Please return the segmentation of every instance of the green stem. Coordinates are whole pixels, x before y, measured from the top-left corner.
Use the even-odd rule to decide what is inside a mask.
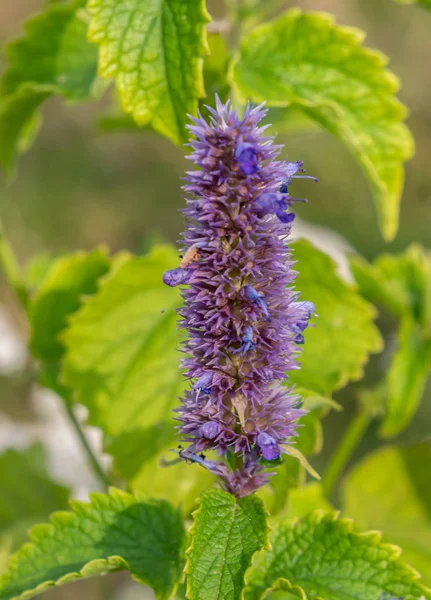
[[[26,309],[28,301],[28,292],[26,284],[16,256],[6,236],[1,219],[0,221],[0,264],[2,265],[5,276],[9,284],[16,294],[23,307]]]
[[[3,268],[7,281],[16,294],[24,310],[27,311],[29,298],[29,293],[24,278],[14,251],[5,233],[2,223],[0,219],[0,264]],[[67,399],[62,398],[64,406],[70,421],[77,435],[91,465],[96,475],[104,487],[108,487],[110,483],[105,472],[94,453],[79,422],[76,417],[70,404]]]
[[[86,436],[75,414],[71,405],[65,400],[64,405],[66,411],[69,419],[78,437],[85,452],[89,462],[102,485],[106,489],[110,486],[110,482],[104,470],[100,464],[90,445]]]
[[[358,445],[373,418],[368,412],[362,410],[357,414],[349,424],[339,444],[331,458],[322,479],[322,487],[325,496],[328,497],[339,477]]]

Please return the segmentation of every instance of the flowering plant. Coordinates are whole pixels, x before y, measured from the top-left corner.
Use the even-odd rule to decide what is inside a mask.
[[[364,48],[358,31],[336,25],[329,15],[292,9],[284,13],[281,0],[227,2],[225,19],[211,22],[204,0],[90,0],[53,3],[26,24],[24,36],[7,47],[8,64],[0,88],[0,162],[9,176],[17,157],[34,136],[41,103],[54,94],[76,102],[99,95],[106,87],[102,80],[115,79],[114,112],[106,120],[129,128],[148,127],[186,149],[193,167],[184,180],[186,229],[178,251],[169,244],[155,244],[143,256],[123,252],[111,257],[105,248],[54,258],[37,278],[22,270],[4,230],[0,229],[0,263],[28,323],[30,358],[25,368],[63,407],[98,481],[88,503],[74,500],[66,511],[69,491],[50,478],[40,447],[6,451],[0,458],[0,542],[0,600],[25,599],[75,580],[127,569],[137,582],[151,587],[159,600],[175,597],[193,600],[255,600],[276,596],[331,600],[430,600],[431,448],[425,438],[413,446],[382,446],[362,460],[356,449],[373,422],[381,421],[378,436],[392,439],[407,427],[419,406],[431,364],[431,255],[415,244],[401,255],[384,255],[371,264],[358,255],[348,256],[349,276],[341,276],[336,262],[311,242],[295,236],[296,187],[316,202],[320,189],[301,179],[315,180],[298,160],[288,162],[283,145],[275,142],[275,132],[290,120],[298,127],[322,126],[350,148],[371,183],[382,234],[387,241],[396,236],[404,163],[414,151],[411,136],[404,123],[405,109],[395,96],[397,84],[380,54]],[[327,460],[316,458],[322,448],[322,418],[341,410],[353,394],[359,405]],[[393,349],[385,328],[376,326],[377,307],[397,322],[397,344]],[[49,524],[32,527],[29,542],[22,545],[21,528],[54,512]],[[103,434],[103,452],[95,449],[88,437],[88,423]],[[370,356],[385,351],[383,368],[365,369]],[[83,425],[77,405],[86,406],[89,422]],[[118,97],[125,114],[118,116]],[[402,553],[390,541],[406,546]]]

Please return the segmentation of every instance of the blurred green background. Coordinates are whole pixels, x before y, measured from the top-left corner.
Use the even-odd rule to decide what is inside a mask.
[[[101,101],[79,105],[66,105],[58,98],[48,101],[43,109],[44,124],[34,146],[20,160],[16,177],[10,185],[0,180],[0,209],[6,229],[22,263],[37,253],[55,254],[105,243],[114,251],[124,248],[140,253],[159,238],[176,242],[183,227],[180,211],[184,203],[181,188],[181,178],[186,165],[183,151],[154,133],[129,131],[103,132],[98,125],[100,116],[110,108],[108,94]],[[338,23],[358,27],[367,33],[366,45],[381,50],[390,57],[390,67],[402,81],[400,96],[411,112],[408,122],[416,141],[416,156],[408,163],[398,237],[390,244],[386,244],[380,234],[372,198],[365,179],[356,163],[343,146],[328,134],[318,131],[284,134],[278,137],[286,146],[290,160],[304,160],[308,172],[320,178],[320,185],[296,184],[295,196],[308,195],[309,204],[297,207],[299,216],[308,222],[332,230],[345,238],[350,245],[369,259],[383,252],[398,252],[415,240],[431,248],[431,104],[429,100],[431,85],[431,16],[412,6],[399,5],[391,0],[299,0],[286,6],[295,5],[305,9],[327,11],[335,15]],[[9,419],[30,424],[38,417],[29,398],[30,382],[0,376],[0,406]],[[142,596],[141,589],[125,583],[122,577],[80,584],[46,595],[52,597],[118,598],[131,599]],[[45,0],[0,0],[0,46],[22,33],[22,21],[45,5]],[[353,411],[357,384],[342,391],[337,399],[346,409],[340,413],[332,413],[324,422],[325,445],[323,453],[313,462],[318,469],[323,467]],[[431,391],[428,387],[421,408],[410,426],[401,436],[400,442],[414,442],[426,438],[431,430]],[[1,300],[20,339],[25,339],[25,330],[11,296],[1,281]],[[358,450],[355,460],[380,443],[372,428]],[[224,6],[220,0],[208,1],[208,8],[214,18],[224,16]],[[394,336],[394,323],[383,313],[381,323],[389,340]],[[373,358],[369,372],[373,374],[386,358],[382,356]],[[110,582],[114,581],[120,590],[117,595]]]
[[[175,242],[182,227],[181,216],[177,210],[184,205],[179,182],[185,166],[183,152],[164,139],[149,132],[130,133],[126,132],[104,133],[98,129],[98,119],[107,105],[107,97],[100,102],[68,106],[58,99],[50,100],[44,107],[44,124],[35,145],[20,161],[17,177],[11,186],[0,188],[0,206],[7,228],[21,258],[25,259],[40,251],[62,252],[79,247],[89,248],[101,242],[106,243],[114,250],[121,248],[139,249],[145,239],[158,234]],[[381,252],[401,250],[413,240],[431,244],[431,175],[429,167],[429,153],[431,138],[431,106],[429,100],[431,77],[429,62],[431,55],[430,16],[415,7],[398,5],[391,0],[300,0],[294,4],[306,9],[327,11],[334,14],[339,23],[358,27],[367,32],[366,44],[382,51],[390,57],[390,67],[402,80],[401,98],[412,112],[408,122],[417,143],[416,157],[407,164],[407,180],[402,204],[400,232],[389,246],[381,239],[370,191],[358,166],[342,145],[328,134],[319,132],[282,136],[291,160],[304,159],[309,172],[320,178],[319,187],[297,189],[311,198],[309,204],[299,208],[299,214],[308,221],[329,227],[346,237],[355,248],[369,258]],[[44,6],[44,0],[0,0],[0,41],[2,45],[20,33],[23,19]],[[209,9],[214,18],[223,15],[223,2],[210,0]]]

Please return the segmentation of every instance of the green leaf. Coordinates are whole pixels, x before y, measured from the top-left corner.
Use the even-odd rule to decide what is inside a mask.
[[[153,588],[158,599],[171,598],[182,573],[185,535],[181,514],[165,501],[144,501],[141,497],[113,489],[107,494],[91,494],[91,503],[72,502],[72,511],[55,513],[51,518],[51,525],[37,525],[30,531],[30,543],[25,545],[11,558],[8,570],[0,579],[0,600],[27,599],[53,586],[71,582],[82,577],[88,577],[121,570],[128,570],[134,579]]]
[[[431,257],[421,246],[413,244],[403,253],[398,255],[386,254],[379,256],[372,265],[358,255],[351,255],[350,260],[350,265],[361,294],[373,303],[381,303],[386,305],[399,319],[408,314],[424,327],[429,329],[431,334]]]
[[[0,454],[0,531],[22,520],[31,521],[37,518],[41,518],[53,511],[66,507],[69,493],[66,488],[53,482],[47,473],[45,455],[41,445],[37,444],[20,451],[11,449]]]
[[[0,161],[8,174],[11,175],[14,161],[18,153],[28,148],[40,123],[39,107],[51,94],[59,94],[68,100],[82,100],[92,95],[96,81],[97,61],[97,51],[86,39],[87,26],[76,11],[83,2],[74,2],[65,4],[53,4],[47,7],[44,12],[29,19],[25,25],[24,37],[9,44],[5,50],[9,62],[0,84]]]
[[[398,226],[399,205],[404,179],[403,163],[413,155],[413,142],[409,131],[402,122],[407,114],[405,108],[394,96],[399,86],[397,78],[385,68],[387,61],[383,54],[361,47],[364,35],[360,30],[335,25],[333,18],[325,13],[303,13],[297,9],[292,9],[277,19],[254,29],[242,40],[241,49],[232,73],[233,82],[239,95],[244,99],[267,102],[269,106],[296,106],[345,143],[360,163],[371,184],[384,237],[389,240],[395,236]]]
[[[78,309],[84,296],[94,294],[98,286],[98,280],[107,273],[110,267],[110,260],[105,249],[101,248],[88,253],[80,252],[63,257],[53,262],[30,304],[29,313],[31,328],[30,347],[34,355],[45,361],[54,361],[60,359],[64,351],[63,343],[57,338],[66,325],[68,317]]]
[[[202,69],[202,57],[207,51],[205,25],[209,19],[204,0],[149,0],[143,4],[141,0],[89,0],[88,7],[91,17],[89,29],[89,40],[99,45],[99,76],[105,79],[115,78],[124,111],[131,114],[140,125],[151,124],[154,129],[176,143],[183,143],[187,137],[185,126],[188,114],[196,114],[198,98],[204,96]]]
[[[272,549],[257,556],[252,567],[247,574],[247,585],[244,596],[246,600],[257,600],[265,593],[279,589],[294,589],[303,591],[303,598],[320,598],[334,600],[378,600],[383,593],[409,600],[424,598],[428,600],[431,596],[431,591],[422,585],[416,572],[399,560],[400,550],[395,546],[382,543],[379,532],[357,533],[353,527],[353,522],[345,519],[338,519],[337,513],[317,511],[300,520],[288,520],[281,523],[270,537]]]
[[[431,447],[425,444],[405,448],[385,447],[368,456],[351,470],[342,485],[343,513],[355,519],[360,527],[382,530],[385,537],[398,544],[403,548],[403,558],[422,573],[426,584],[431,586],[431,573],[429,567],[431,563],[431,469]]]
[[[244,582],[244,575],[251,562],[253,555],[258,551],[267,546],[268,528],[266,521],[266,512],[262,501],[255,496],[250,496],[238,499],[223,491],[211,491],[201,495],[199,508],[194,514],[194,523],[191,530],[192,542],[188,552],[188,558],[186,567],[187,579],[187,597],[191,600],[235,600],[240,598]]]
[[[0,92],[2,96],[15,93],[22,85],[39,84],[55,93],[60,94],[69,100],[80,100],[88,98],[92,93],[97,73],[97,49],[86,41],[87,25],[77,12],[81,2],[73,2],[65,4],[58,4],[47,7],[44,12],[29,19],[25,24],[25,36],[9,44],[6,48],[6,56],[8,60],[8,66],[1,81]]]
[[[7,556],[18,547],[25,539],[27,529],[35,523],[48,517],[50,513],[67,507],[69,493],[68,489],[53,482],[47,471],[45,455],[42,445],[36,444],[24,450],[8,450],[0,454],[0,573],[5,569]]]
[[[48,252],[42,252],[31,257],[24,267],[24,278],[29,289],[36,290],[43,281],[52,265],[55,259],[55,257]]]
[[[10,178],[13,174],[14,163],[19,155],[26,151],[31,144],[40,125],[40,116],[37,110],[44,100],[50,96],[51,92],[40,85],[36,91],[33,87],[28,87],[22,86],[19,91],[4,97],[0,97],[0,163],[3,167],[7,176]]]
[[[394,0],[400,4],[416,4],[420,7],[426,9],[431,10],[431,0]]]
[[[376,315],[374,307],[369,304],[348,284],[337,275],[336,266],[331,258],[317,249],[307,241],[302,240],[293,245],[294,257],[297,262],[296,268],[299,273],[295,286],[301,294],[301,299],[311,301],[315,304],[318,317],[313,320],[313,325],[305,331],[305,343],[299,359],[301,369],[290,373],[290,381],[323,396],[330,396],[331,392],[344,386],[348,381],[360,379],[369,354],[380,351],[382,347],[381,337],[373,321]]]
[[[306,473],[300,462],[292,457],[284,457],[282,464],[271,469],[275,474],[270,479],[268,485],[261,487],[258,491],[258,495],[264,502],[271,515],[276,515],[286,508],[291,493],[295,489],[305,484]]]
[[[229,97],[230,87],[227,78],[230,56],[227,41],[220,33],[209,33],[208,38],[208,44],[209,54],[205,57],[203,70],[204,76],[205,87],[207,99],[202,100],[200,104],[203,105],[208,104],[213,105],[216,93],[224,103]]]
[[[392,359],[390,367],[386,375],[385,385],[386,405],[386,414],[381,427],[381,434],[385,437],[392,437],[401,432],[411,421],[420,403],[431,368],[431,335],[425,336],[412,318],[407,317],[402,320],[398,334],[398,347]]]
[[[327,511],[331,510],[331,506],[324,496],[324,495],[321,483],[316,482],[312,482],[304,486],[290,490],[287,508],[285,516],[290,518],[295,517],[305,517],[313,511],[319,509]]]
[[[302,388],[296,388],[295,391],[303,400],[303,408],[309,411],[299,421],[300,425],[296,446],[305,456],[312,456],[321,452],[323,445],[323,431],[321,421],[328,413],[331,409],[340,410],[342,409],[336,402],[331,399]]]
[[[106,449],[114,455],[116,469],[130,481],[139,475],[139,471],[145,462],[157,456],[166,446],[175,447],[175,435],[171,413],[184,386],[182,371],[179,367],[180,357],[179,349],[180,335],[177,329],[178,316],[176,310],[181,303],[180,292],[163,284],[162,279],[163,271],[178,266],[179,258],[171,246],[159,245],[144,257],[122,256],[96,292],[71,319],[62,339],[67,349],[64,361],[63,381],[75,392],[75,400],[89,408],[89,423],[101,428],[105,435]]]

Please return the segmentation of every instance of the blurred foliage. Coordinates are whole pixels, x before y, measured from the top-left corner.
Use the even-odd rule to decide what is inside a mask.
[[[53,482],[49,477],[44,450],[41,445],[36,444],[23,451],[8,450],[0,454],[0,573],[4,570],[9,554],[16,550],[27,538],[28,528],[34,524],[46,520],[52,512],[67,508],[69,495],[69,490]]]
[[[403,550],[403,559],[421,572],[427,585],[431,585],[431,573],[429,568],[431,564],[431,445],[424,444],[408,447],[385,447],[369,455],[350,472],[343,484],[343,510],[345,515],[354,519],[359,527],[370,529],[382,529],[386,541],[398,544]]]

